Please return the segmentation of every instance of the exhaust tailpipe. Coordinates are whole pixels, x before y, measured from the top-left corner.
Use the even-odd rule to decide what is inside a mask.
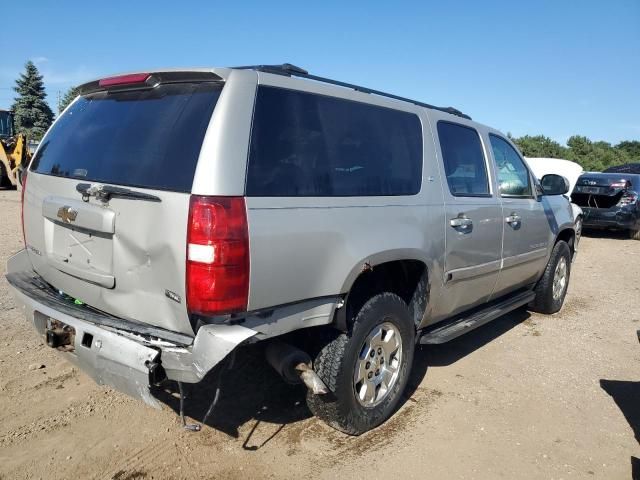
[[[276,339],[269,342],[265,349],[265,355],[268,362],[287,383],[293,384],[304,383],[307,388],[315,395],[326,394],[329,390],[312,367],[312,362],[310,356],[305,352],[291,345]]]

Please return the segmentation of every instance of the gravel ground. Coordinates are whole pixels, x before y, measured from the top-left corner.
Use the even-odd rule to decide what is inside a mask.
[[[220,406],[200,433],[182,431],[175,413],[177,402],[174,391],[158,392],[166,405],[160,412],[94,382],[41,343],[15,306],[4,277],[0,278],[0,320],[5,332],[0,342],[0,478],[101,478],[118,480],[144,478],[435,478],[627,479],[640,474],[640,350],[635,331],[640,328],[640,242],[613,233],[583,237],[564,310],[550,318],[519,310],[446,345],[419,348],[405,404],[384,426],[355,439],[338,433],[312,417],[304,405],[304,390],[283,384],[263,362],[257,348],[239,353],[236,369],[225,374]],[[0,265],[22,247],[18,191],[0,191]],[[190,391],[187,414],[201,419],[213,389],[210,381]]]

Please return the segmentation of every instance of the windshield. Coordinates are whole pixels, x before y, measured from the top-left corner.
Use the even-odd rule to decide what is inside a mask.
[[[32,163],[31,170],[39,173],[82,180],[173,191],[190,192],[203,138],[222,87],[219,83],[183,83],[161,85],[153,89],[118,92],[100,92],[81,97],[66,110],[46,136]]]

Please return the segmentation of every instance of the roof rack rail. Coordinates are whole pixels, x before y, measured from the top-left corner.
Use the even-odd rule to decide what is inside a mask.
[[[470,120],[470,116],[453,107],[440,107],[384,92],[352,84],[310,74],[303,68],[287,63],[279,65],[260,65],[232,67],[236,69],[247,69],[280,75],[293,76],[344,87],[365,93],[372,94],[410,103],[423,107],[444,112]]]

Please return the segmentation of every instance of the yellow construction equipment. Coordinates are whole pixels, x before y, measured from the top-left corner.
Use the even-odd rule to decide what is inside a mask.
[[[26,136],[23,134],[15,134],[14,130],[13,115],[10,111],[4,110],[0,110],[0,187],[4,187],[17,186],[19,182],[18,174],[20,170],[27,167],[31,158],[31,154],[28,148]]]

